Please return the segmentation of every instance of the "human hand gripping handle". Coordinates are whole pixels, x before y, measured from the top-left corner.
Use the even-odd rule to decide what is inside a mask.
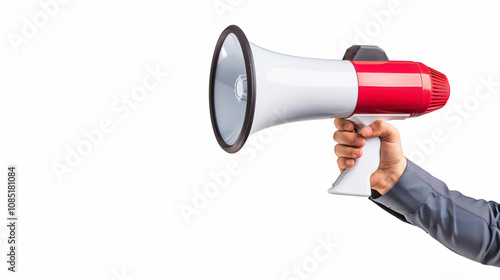
[[[402,147],[398,130],[387,122],[381,120],[377,120],[370,124],[366,119],[353,118],[357,125],[348,120],[342,119],[335,119],[335,125],[338,131],[336,131],[333,138],[338,143],[335,147],[335,152],[338,157],[337,163],[342,173],[329,191],[330,193],[363,196],[371,196],[370,188],[376,190],[382,195],[392,188],[402,175],[406,167],[407,162],[402,151]]]

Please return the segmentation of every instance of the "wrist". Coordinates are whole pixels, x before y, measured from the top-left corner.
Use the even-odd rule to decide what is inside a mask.
[[[401,160],[399,160],[397,164],[396,163],[393,169],[388,172],[385,179],[381,181],[381,183],[371,187],[375,190],[378,192],[382,195],[383,195],[393,187],[399,180],[403,174],[406,169],[407,163],[407,159],[403,156]]]

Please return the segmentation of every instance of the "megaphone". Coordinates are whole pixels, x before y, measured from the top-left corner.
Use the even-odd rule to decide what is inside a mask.
[[[357,131],[376,120],[393,120],[419,116],[442,108],[448,100],[450,91],[448,81],[445,75],[419,62],[405,61],[390,61],[383,50],[375,46],[353,46],[347,50],[342,60],[314,59],[286,55],[270,51],[250,43],[241,29],[232,24],[224,30],[217,41],[211,66],[209,93],[210,114],[214,133],[219,144],[226,152],[235,153],[241,149],[249,135],[268,127],[289,122],[318,119],[339,118],[347,118],[354,122]],[[354,166],[343,171],[330,189],[328,193],[369,197],[371,193],[370,186],[370,176],[378,168],[380,161],[380,138],[367,139],[363,151],[363,156],[357,160]]]

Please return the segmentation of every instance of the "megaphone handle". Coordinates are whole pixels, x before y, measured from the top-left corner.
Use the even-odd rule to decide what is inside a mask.
[[[366,139],[363,149],[363,155],[357,159],[353,167],[345,169],[340,175],[329,190],[328,192],[332,194],[336,194],[367,197],[371,196],[370,181],[371,175],[377,170],[380,163],[380,155],[381,141],[379,137]],[[355,124],[355,131],[359,133],[361,129],[376,120],[381,120],[404,119],[408,117],[408,114],[380,115],[366,115],[354,115],[347,119],[351,121]]]

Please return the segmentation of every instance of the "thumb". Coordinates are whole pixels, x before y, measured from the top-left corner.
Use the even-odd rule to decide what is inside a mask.
[[[367,126],[361,129],[360,133],[366,138],[371,138],[380,137],[382,141],[394,143],[400,142],[399,139],[399,131],[393,126],[386,122],[381,120],[378,120]]]
[[[373,173],[370,177],[370,184],[371,188],[377,189],[377,188],[380,184],[386,180],[387,176],[382,170],[379,169]]]

